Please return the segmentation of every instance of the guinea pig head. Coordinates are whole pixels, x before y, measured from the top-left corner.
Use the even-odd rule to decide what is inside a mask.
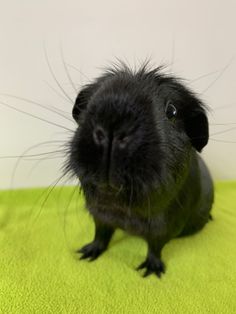
[[[160,69],[148,70],[144,67],[135,73],[126,67],[121,69],[111,70],[91,84],[84,87],[78,95],[72,113],[74,118],[78,125],[70,145],[70,155],[68,165],[69,169],[80,179],[82,186],[89,185],[95,189],[112,190],[125,195],[133,194],[133,198],[142,195],[155,188],[168,185],[168,181],[175,182],[181,179],[188,170],[188,164],[193,150],[200,151],[208,142],[208,122],[204,107],[199,99],[175,78],[161,74]]]

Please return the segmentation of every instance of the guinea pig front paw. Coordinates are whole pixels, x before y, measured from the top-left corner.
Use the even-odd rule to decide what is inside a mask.
[[[147,259],[137,267],[137,270],[143,269],[147,269],[146,270],[143,275],[143,277],[146,277],[153,273],[154,273],[160,278],[163,272],[164,274],[165,272],[165,266],[163,262],[160,259],[153,256],[151,257],[147,257]]]
[[[84,259],[88,259],[87,258],[91,261],[95,260],[100,255],[106,250],[106,246],[105,248],[99,241],[94,241],[82,247],[81,249],[77,250],[77,253],[82,253],[82,255],[80,258],[80,260]]]

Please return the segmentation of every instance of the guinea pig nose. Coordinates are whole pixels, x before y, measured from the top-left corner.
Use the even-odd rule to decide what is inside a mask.
[[[98,127],[93,131],[93,136],[94,140],[97,145],[101,145],[105,143],[106,139],[106,134],[104,130],[102,129],[104,128]]]
[[[129,136],[122,135],[118,137],[117,141],[120,148],[121,149],[125,148],[129,142],[130,139]]]

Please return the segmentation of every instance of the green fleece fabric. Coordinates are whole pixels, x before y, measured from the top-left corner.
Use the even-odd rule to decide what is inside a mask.
[[[0,192],[0,313],[113,313],[236,313],[236,182],[222,182],[216,184],[216,198],[213,210],[213,220],[199,233],[193,236],[173,240],[163,248],[163,258],[167,268],[166,274],[159,280],[154,274],[144,279],[135,269],[145,258],[147,248],[144,241],[136,237],[128,235],[119,230],[115,234],[107,251],[94,262],[81,261],[73,251],[92,240],[94,232],[92,219],[84,208],[83,196],[73,187],[58,188],[52,191],[48,198],[48,190],[36,189]]]

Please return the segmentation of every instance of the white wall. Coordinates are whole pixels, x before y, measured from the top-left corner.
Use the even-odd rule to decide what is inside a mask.
[[[236,179],[236,143],[217,142],[213,139],[236,142],[236,115],[235,77],[236,61],[235,57],[236,47],[235,35],[236,25],[236,2],[232,0],[220,1],[214,0],[202,1],[185,0],[107,1],[103,0],[97,1],[71,1],[47,1],[0,1],[0,92],[31,99],[46,105],[55,106],[68,112],[68,118],[73,105],[57,95],[47,84],[51,85],[61,94],[50,73],[44,53],[45,44],[49,58],[58,80],[71,98],[75,99],[75,94],[67,78],[60,51],[62,45],[66,62],[82,70],[82,74],[69,67],[73,80],[78,88],[99,73],[102,67],[107,65],[117,57],[134,64],[150,56],[155,65],[174,62],[172,69],[176,74],[190,80],[212,72],[219,71],[191,83],[195,91],[202,92],[215,80],[217,81],[201,96],[213,110],[210,116],[212,138],[204,152],[204,156],[216,179]],[[66,140],[71,133],[58,127],[47,124],[6,108],[0,104],[0,156],[20,154],[29,147],[43,141]],[[21,161],[15,175],[13,187],[47,185],[60,176],[59,166],[62,159],[42,160],[44,161]],[[76,128],[74,123],[31,104],[0,94],[0,101],[13,105],[21,109],[72,129]],[[0,159],[0,188],[9,188],[12,171],[16,161],[12,159]],[[59,142],[30,150],[28,154],[57,150]],[[219,135],[213,134],[234,127],[235,130]],[[217,123],[235,123],[235,125],[212,125]],[[229,64],[218,80],[219,72]]]

